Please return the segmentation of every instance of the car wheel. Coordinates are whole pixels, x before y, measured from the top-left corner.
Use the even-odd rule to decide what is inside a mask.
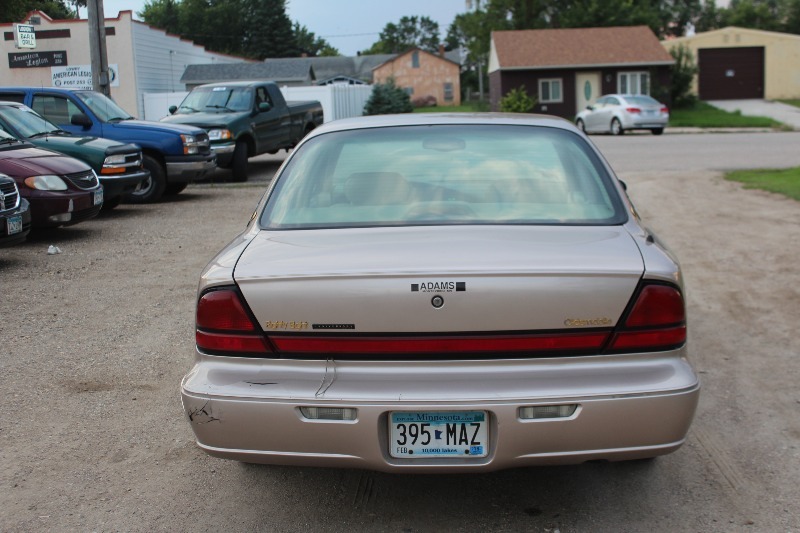
[[[102,206],[102,210],[107,211],[113,209],[119,205],[122,199],[120,196],[109,199],[104,199]]]
[[[233,181],[238,182],[243,182],[247,180],[248,158],[248,152],[246,143],[242,141],[238,141],[235,146],[234,152],[232,158],[231,166]]]
[[[612,135],[622,135],[624,134],[624,130],[619,120],[620,119],[614,118],[611,122],[610,127],[610,131]]]
[[[664,132],[664,128],[654,128],[651,130],[654,135],[660,135]]]
[[[147,203],[152,203],[158,201],[163,195],[167,185],[166,180],[166,176],[164,168],[157,159],[149,155],[143,155],[143,165],[150,173],[150,177],[142,183],[131,193],[126,198],[127,202],[136,204]]]
[[[586,133],[585,125],[583,120],[582,119],[578,119],[576,122],[576,127],[582,132]]]
[[[188,185],[188,183],[171,183],[166,186],[165,193],[167,195],[174,195],[178,194],[184,190]]]

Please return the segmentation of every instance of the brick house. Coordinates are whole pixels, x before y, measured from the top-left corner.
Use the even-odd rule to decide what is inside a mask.
[[[499,110],[499,100],[511,90],[523,85],[531,96],[536,96],[539,100],[532,112],[551,114],[572,120],[578,111],[595,102],[598,97],[608,93],[649,94],[668,104],[671,69],[674,61],[648,26],[499,31],[492,33],[489,64],[490,102],[493,110]]]
[[[405,89],[412,99],[429,96],[434,96],[438,106],[456,106],[461,104],[460,77],[460,65],[446,58],[442,48],[439,55],[434,54],[418,48],[413,48],[373,68],[373,83],[385,83],[392,77],[395,81],[396,85]]]

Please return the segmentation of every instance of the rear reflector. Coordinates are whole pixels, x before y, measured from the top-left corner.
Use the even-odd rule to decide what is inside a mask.
[[[280,353],[332,354],[409,354],[454,352],[459,353],[550,352],[599,350],[604,346],[609,336],[609,332],[591,332],[587,333],[518,336],[411,338],[395,337],[284,337],[271,335],[270,340]]]
[[[663,329],[645,330],[627,331],[621,332],[616,334],[612,342],[610,349],[615,350],[633,351],[638,350],[651,351],[656,348],[665,349],[671,347],[680,346],[686,342],[686,325]]]
[[[568,418],[574,414],[578,406],[577,404],[565,404],[563,405],[535,406],[523,407],[519,408],[519,418],[524,420],[543,419]]]

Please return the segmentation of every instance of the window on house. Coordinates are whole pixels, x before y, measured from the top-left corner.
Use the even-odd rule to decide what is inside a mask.
[[[453,101],[454,97],[453,90],[453,84],[448,82],[444,84],[444,100],[449,102]]]
[[[539,82],[539,103],[558,103],[563,101],[562,90],[562,79],[541,79]]]
[[[412,54],[412,68],[418,68],[420,67],[419,56],[419,52],[415,50]]]
[[[620,72],[618,75],[618,91],[622,94],[638,94],[649,95],[650,84],[648,72]]]
[[[404,88],[404,90],[409,96],[413,96],[414,92],[414,88],[412,87],[408,87]]]

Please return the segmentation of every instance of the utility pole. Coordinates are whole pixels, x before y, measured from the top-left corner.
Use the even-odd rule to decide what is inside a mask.
[[[93,87],[94,90],[101,92],[110,97],[110,84],[106,44],[106,38],[104,22],[103,0],[87,0],[87,6],[89,29],[89,42]]]

